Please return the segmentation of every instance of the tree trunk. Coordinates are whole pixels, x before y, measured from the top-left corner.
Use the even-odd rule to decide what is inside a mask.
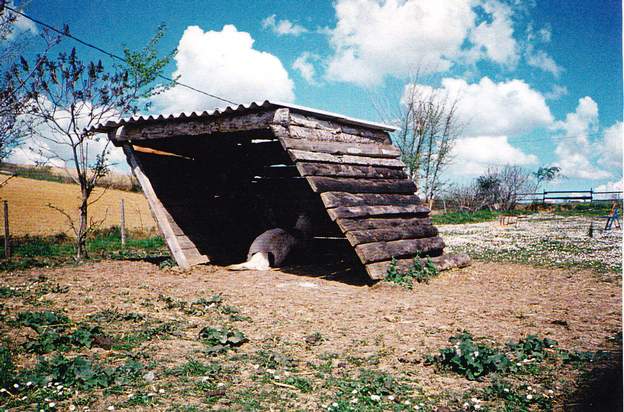
[[[76,260],[80,261],[87,257],[86,240],[88,228],[88,195],[87,197],[84,191],[82,194],[82,201],[79,209],[80,213],[80,221],[76,241]]]

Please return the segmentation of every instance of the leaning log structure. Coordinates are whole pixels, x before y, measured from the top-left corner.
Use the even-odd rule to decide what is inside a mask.
[[[392,127],[348,118],[339,115],[293,105],[267,101],[223,110],[175,116],[141,117],[100,125],[94,130],[107,133],[112,143],[122,147],[132,169],[143,190],[159,228],[176,262],[183,268],[207,262],[224,263],[240,259],[255,236],[271,227],[291,225],[299,211],[304,209],[315,214],[319,236],[346,238],[371,278],[382,279],[394,257],[401,268],[411,265],[414,258],[430,258],[439,269],[468,265],[469,260],[465,255],[451,256],[443,254],[444,243],[429,217],[430,210],[417,198],[415,185],[405,173],[399,150],[391,144],[389,136]]]

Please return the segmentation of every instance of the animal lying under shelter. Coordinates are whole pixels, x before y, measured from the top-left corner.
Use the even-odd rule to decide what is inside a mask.
[[[414,257],[429,257],[441,269],[469,264],[466,256],[443,255],[444,243],[428,216],[431,211],[417,198],[415,185],[405,173],[399,150],[391,144],[389,134],[393,127],[294,105],[265,101],[209,112],[126,119],[97,126],[96,131],[106,132],[114,145],[123,147],[128,161],[146,196],[159,228],[177,264],[183,268],[202,263],[229,263],[242,260],[255,236],[270,228],[292,226],[302,210],[314,218],[315,236],[319,238],[346,238],[371,278],[382,279],[393,256],[401,266],[410,264]]]

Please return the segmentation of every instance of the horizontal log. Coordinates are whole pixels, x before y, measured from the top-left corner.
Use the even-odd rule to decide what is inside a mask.
[[[356,252],[363,264],[393,259],[392,258],[410,257],[432,255],[441,255],[444,247],[444,241],[439,237],[433,237],[431,238],[399,240],[388,242],[379,242],[362,244],[355,247]]]
[[[432,223],[430,218],[426,217],[412,217],[408,218],[404,217],[396,217],[392,218],[356,218],[358,219],[343,218],[337,219],[336,222],[343,232],[362,230],[388,229],[395,228],[399,228],[407,226],[422,225],[429,225]]]
[[[325,153],[339,155],[347,155],[364,156],[384,158],[397,158],[401,155],[399,149],[392,145],[384,144],[349,143],[329,141],[315,141],[304,139],[283,138],[282,141],[285,148],[302,150],[320,153]]]
[[[334,155],[326,153],[321,153],[292,149],[293,150],[288,149],[288,153],[293,161],[323,162],[327,163],[350,164],[360,165],[381,166],[399,168],[403,168],[404,164],[398,159],[390,159],[359,156],[347,155]]]
[[[429,258],[437,269],[440,271],[456,268],[462,268],[471,265],[471,260],[469,256],[464,254],[460,254],[458,255],[445,255]],[[391,261],[385,261],[383,262],[373,263],[366,265],[366,269],[370,277],[375,280],[382,280],[386,275],[390,266]],[[400,260],[397,260],[397,269],[401,271],[407,271],[410,266],[414,263],[414,259],[404,259]],[[427,263],[427,258],[421,258],[420,261],[423,265]]]
[[[414,194],[416,190],[415,184],[410,179],[365,179],[339,178],[311,176],[306,178],[315,192],[331,192],[366,193]]]
[[[367,230],[351,231],[346,233],[346,236],[352,246],[368,243],[386,241],[426,238],[434,237],[438,235],[438,229],[432,225],[416,225],[412,226],[406,226],[397,228],[383,229]]]
[[[329,209],[327,211],[331,219],[334,220],[344,218],[367,217],[372,216],[395,215],[405,215],[403,214],[417,215],[424,217],[429,213],[429,209],[427,207],[420,205],[407,205],[403,206],[381,205],[379,206],[362,206],[340,207]]]
[[[343,192],[325,192],[320,194],[324,204],[327,208],[357,206],[395,205],[414,205],[422,203],[417,195],[391,194],[379,194],[373,193],[355,194]]]
[[[143,123],[136,125],[129,123],[124,125],[123,132],[112,136],[112,139],[117,142],[132,140],[132,141],[143,140],[168,138],[176,136],[194,136],[218,133],[231,133],[257,129],[269,128],[274,118],[274,111],[249,113],[242,115],[226,115],[214,117],[207,117],[191,119],[166,120],[155,122]]]
[[[348,125],[340,122],[339,120],[328,120],[320,119],[315,116],[309,116],[291,111],[289,118],[289,123],[291,128],[301,127],[311,129],[315,129],[326,132],[329,132],[334,135],[350,135],[363,137],[370,141],[386,142],[391,143],[387,132],[380,130],[375,130],[365,126]]]
[[[302,176],[322,176],[345,177],[380,178],[395,178],[402,179],[407,177],[406,173],[400,168],[383,167],[381,166],[351,165],[331,163],[319,163],[297,162],[297,169]]]

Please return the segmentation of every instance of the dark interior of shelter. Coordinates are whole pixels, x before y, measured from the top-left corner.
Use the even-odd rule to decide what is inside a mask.
[[[355,262],[359,262],[335,223],[330,220],[319,196],[313,192],[305,179],[300,176],[285,150],[269,130],[258,130],[239,134],[235,133],[171,137],[165,139],[145,140],[135,145],[135,153],[142,165],[144,172],[151,181],[156,194],[177,225],[195,245],[201,253],[210,257],[212,263],[225,264],[244,261],[251,242],[261,233],[272,228],[292,228],[301,212],[305,211],[313,218],[314,238],[309,244],[306,253],[295,253],[288,263],[309,261],[320,254],[333,256]]]

